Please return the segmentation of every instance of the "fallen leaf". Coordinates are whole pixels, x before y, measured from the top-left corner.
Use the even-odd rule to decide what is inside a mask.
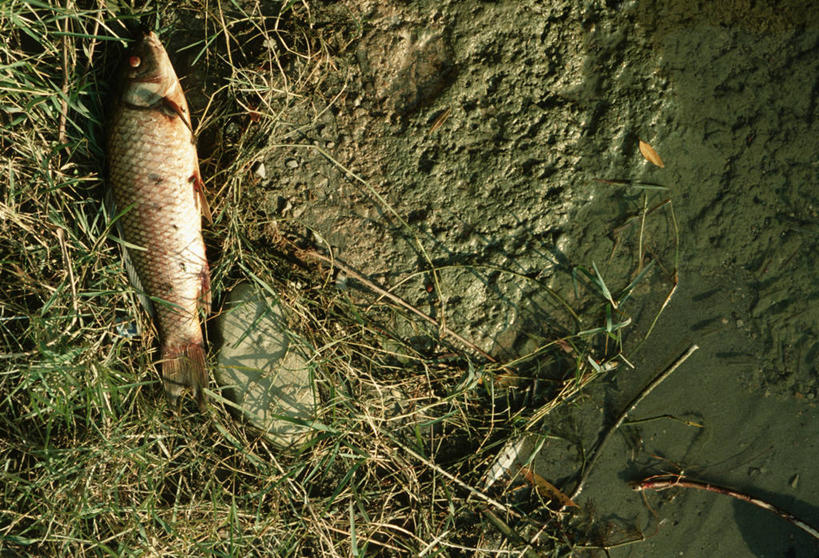
[[[530,466],[520,467],[520,471],[527,482],[531,484],[544,499],[556,501],[565,507],[579,507],[570,498],[541,476],[536,473]]]
[[[663,169],[665,165],[660,156],[649,144],[639,139],[639,149],[644,158],[653,164]]]

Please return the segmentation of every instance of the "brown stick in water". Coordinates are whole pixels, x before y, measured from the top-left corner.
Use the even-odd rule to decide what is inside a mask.
[[[634,491],[661,490],[677,487],[698,489],[725,495],[750,503],[756,506],[774,513],[783,519],[789,522],[819,540],[819,531],[796,517],[792,514],[762,500],[734,490],[709,483],[695,480],[679,475],[655,475],[633,483],[632,487]]]

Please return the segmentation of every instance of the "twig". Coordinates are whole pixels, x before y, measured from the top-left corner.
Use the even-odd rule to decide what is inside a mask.
[[[752,504],[756,506],[774,513],[783,519],[789,522],[819,540],[819,530],[809,525],[792,514],[760,499],[723,487],[709,483],[695,480],[679,475],[655,475],[632,484],[632,488],[636,491],[655,490],[661,490],[675,487],[692,488],[729,496]]]
[[[500,364],[496,359],[469,340],[445,326],[441,324],[433,318],[425,314],[400,298],[379,286],[362,275],[356,272],[335,258],[331,258],[314,251],[304,251],[305,255],[321,260],[339,269],[349,276],[362,283],[381,296],[386,298],[398,305],[417,315],[437,328],[442,335],[451,337],[470,349],[479,354],[487,360],[495,364],[499,364],[502,369],[511,374],[515,374],[507,366]]]
[[[659,385],[666,379],[690,357],[699,348],[696,344],[691,346],[670,366],[658,375],[627,405],[614,424],[606,431],[601,440],[593,452],[590,458],[583,468],[580,478],[577,485],[569,498],[574,501],[580,494],[591,470],[599,457],[603,448],[613,434],[622,424],[633,409]]]

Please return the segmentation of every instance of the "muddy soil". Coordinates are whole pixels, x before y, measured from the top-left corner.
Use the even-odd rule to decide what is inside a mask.
[[[568,419],[588,445],[642,386],[693,342],[702,348],[636,411],[642,418],[665,414],[692,417],[703,429],[664,419],[629,427],[611,444],[580,499],[605,520],[642,529],[647,541],[612,550],[612,556],[710,555],[753,556],[815,556],[810,538],[768,513],[718,495],[682,491],[648,495],[649,506],[625,483],[649,471],[678,469],[761,496],[819,525],[819,425],[816,401],[819,391],[819,294],[815,256],[819,242],[819,120],[819,25],[816,10],[806,10],[803,3],[725,2],[547,2],[516,0],[497,2],[344,2],[313,7],[310,18],[331,56],[321,88],[297,102],[282,103],[281,121],[289,137],[272,137],[258,187],[242,202],[285,226],[304,228],[314,241],[350,265],[497,355],[523,354],[566,325],[541,288],[547,284],[580,311],[590,304],[590,291],[576,288],[576,267],[597,268],[613,292],[625,288],[645,265],[652,265],[621,312],[632,319],[625,350],[635,369],[622,368],[554,422]],[[579,464],[568,456],[543,464],[559,479]],[[641,157],[638,140],[648,142],[663,157],[664,169]],[[645,338],[665,301],[669,301],[649,337]],[[275,229],[257,233],[275,242]]]

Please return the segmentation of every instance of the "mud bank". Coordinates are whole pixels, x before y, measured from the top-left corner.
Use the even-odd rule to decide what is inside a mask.
[[[621,312],[632,319],[624,351],[636,369],[622,367],[576,406],[547,421],[543,430],[567,430],[590,446],[601,429],[650,378],[692,342],[702,349],[638,409],[637,415],[693,416],[702,429],[663,419],[625,428],[627,435],[611,445],[582,496],[602,518],[639,528],[649,540],[612,551],[617,556],[700,555],[812,556],[815,548],[804,535],[764,512],[706,493],[649,494],[650,507],[624,482],[645,471],[682,469],[772,500],[814,524],[819,523],[817,383],[819,312],[815,255],[819,241],[816,97],[819,72],[819,24],[795,3],[774,8],[743,2],[695,7],[674,2],[508,2],[341,3],[320,8],[314,16],[316,27],[332,22],[340,30],[328,40],[334,61],[320,92],[283,108],[284,131],[298,130],[298,143],[274,138],[263,181],[244,202],[274,219],[305,228],[318,243],[364,274],[391,286],[412,305],[446,322],[488,351],[508,356],[524,354],[563,326],[540,287],[545,284],[581,310],[589,305],[589,291],[577,290],[575,268],[595,264],[611,289],[623,289],[646,265],[653,265]],[[579,465],[572,456],[551,460],[547,443],[543,465],[553,478],[569,478]],[[639,155],[638,140],[648,141],[663,157],[665,168],[654,167]],[[655,316],[669,302],[648,338]]]

